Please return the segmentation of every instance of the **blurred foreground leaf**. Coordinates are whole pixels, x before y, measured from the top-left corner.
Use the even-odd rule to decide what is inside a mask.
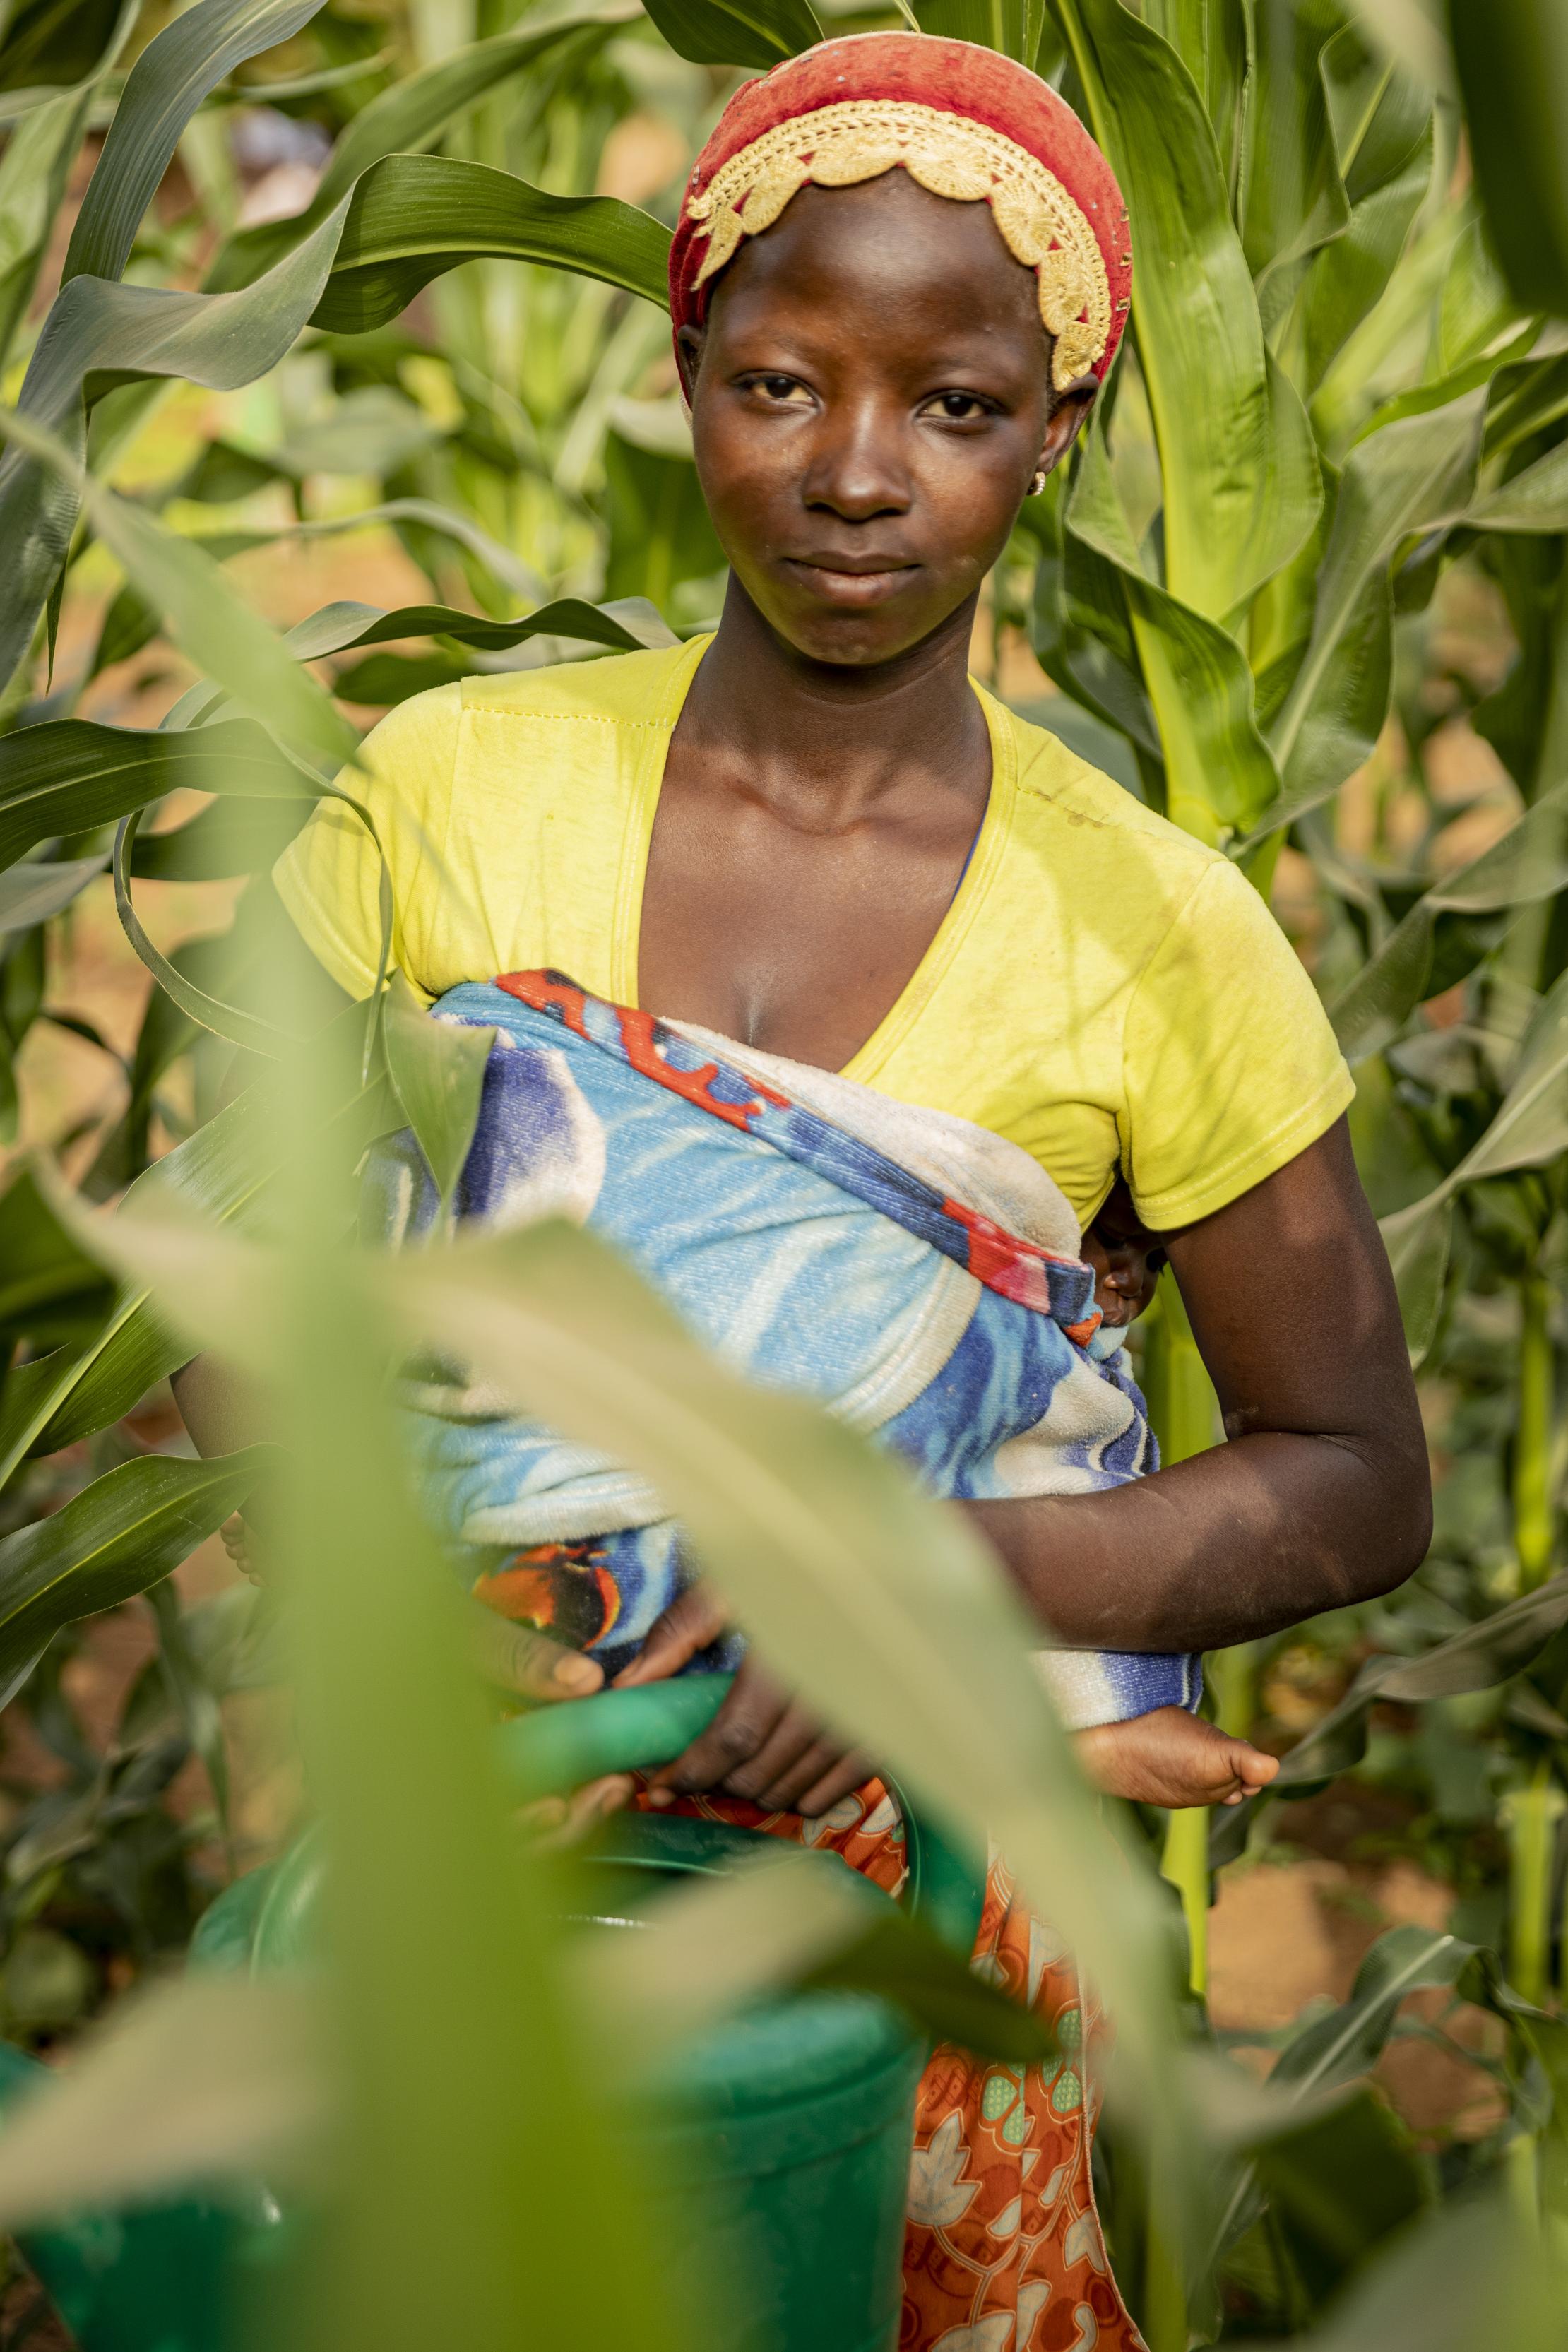
[[[297,2166],[300,2155],[321,2133],[331,2113],[331,2053],[322,2033],[318,1989],[301,1979],[261,1979],[195,1974],[132,1998],[76,2053],[68,2074],[48,2077],[7,2112],[0,2137],[0,2226],[9,2231],[97,2207],[130,2203],[213,2178]]]

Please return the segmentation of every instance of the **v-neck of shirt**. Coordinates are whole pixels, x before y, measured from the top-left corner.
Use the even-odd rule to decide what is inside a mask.
[[[992,773],[986,808],[952,898],[916,968],[882,1020],[837,1075],[870,1083],[909,1034],[931,999],[976,916],[1000,864],[1012,824],[1016,782],[1016,751],[1008,714],[972,677],[970,681],[986,720],[992,756]],[[616,1002],[637,1007],[642,918],[649,851],[673,733],[700,663],[713,639],[710,634],[691,640],[670,671],[647,738],[628,802],[620,850],[612,953],[613,992]]]

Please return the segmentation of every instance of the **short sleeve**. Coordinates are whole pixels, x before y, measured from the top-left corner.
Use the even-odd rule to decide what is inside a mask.
[[[460,687],[452,684],[415,697],[390,711],[361,744],[360,766],[342,771],[337,783],[371,812],[382,849],[353,810],[334,800],[322,800],[272,869],[278,893],[306,943],[334,981],[359,1000],[374,989],[381,945],[380,881],[384,851],[395,902],[390,961],[418,985],[418,909],[437,882],[449,811],[461,709]]]
[[[1222,1208],[1296,1157],[1331,1126],[1353,1098],[1354,1084],[1310,980],[1263,901],[1236,866],[1218,859],[1205,872],[1143,972],[1130,1004],[1124,1035],[1122,1153],[1138,1213],[1155,1230],[1177,1228]]]

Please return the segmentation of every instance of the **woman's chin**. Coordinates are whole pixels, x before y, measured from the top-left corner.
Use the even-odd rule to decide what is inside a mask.
[[[805,658],[832,666],[870,667],[896,659],[924,641],[944,616],[917,607],[909,592],[891,587],[878,598],[849,605],[815,596],[789,595],[758,601],[773,630]]]

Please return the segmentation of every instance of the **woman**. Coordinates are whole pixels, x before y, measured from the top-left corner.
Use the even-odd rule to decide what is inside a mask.
[[[1429,1531],[1426,1455],[1388,1267],[1355,1174],[1343,1118],[1353,1088],[1310,984],[1246,878],[974,688],[966,662],[977,597],[1026,497],[1063,458],[1091,407],[1125,321],[1131,273],[1124,214],[1110,171],[1071,110],[1024,68],[960,43],[889,33],[828,42],[740,91],[691,174],[670,259],[676,346],[701,484],[731,572],[717,635],[671,651],[468,681],[403,704],[365,747],[395,898],[395,959],[426,996],[498,972],[554,966],[599,996],[681,1019],[992,1129],[1029,1150],[1089,1222],[1120,1174],[1168,1254],[1221,1402],[1230,1444],[1113,1492],[969,1505],[1026,1601],[1066,1643],[1156,1652],[1219,1647],[1392,1588],[1419,1563]],[[1137,2342],[1104,2269],[1079,2080],[981,2069],[941,2053],[921,2092],[902,2342],[968,2352]],[[887,1881],[898,1866],[867,1759],[831,1737],[749,1659],[715,1725],[664,1776],[668,1798],[805,1832]],[[279,865],[279,888],[320,961],[356,997],[373,987],[379,952],[378,861],[354,818],[325,804]],[[981,1943],[1005,1980],[1067,2022],[1076,1996],[1061,1958],[994,1878]],[[721,1622],[700,1592],[676,1603],[631,1675],[673,1671]],[[537,1643],[515,1660],[519,1680],[557,1696],[595,1684],[598,1670]]]

